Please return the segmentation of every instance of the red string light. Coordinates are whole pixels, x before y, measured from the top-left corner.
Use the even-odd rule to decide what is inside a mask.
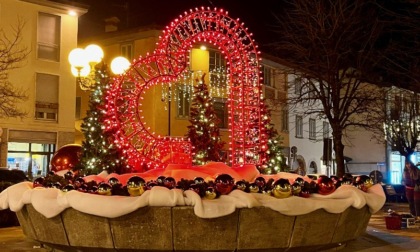
[[[125,154],[134,171],[142,171],[155,168],[164,168],[167,164],[172,163],[191,165],[192,147],[189,141],[177,138],[156,136],[142,119],[143,105],[141,101],[147,89],[155,85],[174,82],[179,76],[188,70],[189,52],[194,43],[205,41],[214,45],[224,54],[228,64],[227,74],[230,85],[228,94],[229,162],[233,167],[248,164],[260,164],[264,161],[260,154],[266,149],[267,137],[263,133],[261,105],[262,90],[259,75],[259,53],[252,36],[238,19],[234,20],[222,9],[201,8],[185,12],[167,26],[159,40],[157,47],[153,53],[134,61],[127,72],[115,79],[106,98],[107,117],[106,124],[107,129],[113,129],[115,133],[115,143]]]

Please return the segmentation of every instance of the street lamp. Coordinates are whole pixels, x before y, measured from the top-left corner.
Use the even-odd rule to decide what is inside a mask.
[[[102,62],[104,55],[102,48],[97,45],[92,44],[83,49],[79,48],[76,48],[71,51],[68,57],[69,61],[71,65],[71,71],[73,75],[77,78],[77,82],[82,90],[92,90],[92,89],[96,82],[95,78],[96,70],[96,65]],[[130,62],[126,58],[122,57],[116,57],[111,63],[111,71],[115,74],[121,74],[125,72],[130,66]]]

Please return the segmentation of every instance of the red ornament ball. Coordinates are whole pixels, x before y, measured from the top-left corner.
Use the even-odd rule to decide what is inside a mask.
[[[39,187],[43,187],[43,186],[45,179],[44,177],[40,177],[36,178],[33,182],[33,188]]]
[[[216,191],[220,193],[221,195],[225,195],[230,193],[232,191],[235,184],[234,183],[234,179],[228,174],[221,174],[217,176],[215,180],[215,187]]]
[[[320,176],[318,179],[317,183],[318,185],[318,193],[322,195],[326,195],[330,194],[334,192],[336,188],[334,183],[332,179],[330,177],[326,176]]]
[[[57,150],[53,156],[50,163],[52,171],[57,172],[63,170],[73,170],[78,163],[80,162],[80,158],[82,153],[82,148],[80,145],[74,144],[70,144],[62,147]]]

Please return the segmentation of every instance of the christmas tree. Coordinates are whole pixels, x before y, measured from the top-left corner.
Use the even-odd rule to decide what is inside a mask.
[[[129,171],[124,157],[113,143],[113,132],[105,131],[104,120],[105,119],[104,96],[107,91],[109,82],[108,70],[106,65],[102,64],[100,68],[96,69],[95,76],[95,81],[90,95],[89,108],[81,126],[81,130],[84,135],[85,139],[82,144],[83,149],[80,164],[75,168],[83,170],[85,174],[97,174],[105,170],[109,173],[115,172],[120,174]]]
[[[279,172],[286,172],[290,169],[286,164],[284,155],[283,155],[281,146],[282,142],[282,137],[278,133],[274,126],[271,122],[271,112],[267,109],[267,105],[263,102],[261,106],[261,110],[265,113],[261,113],[264,115],[262,119],[263,127],[264,134],[267,135],[268,142],[267,143],[267,150],[262,155],[266,160],[265,164],[261,165],[260,168],[261,173],[266,174],[275,174]]]
[[[222,150],[224,143],[221,139],[219,129],[220,120],[217,116],[214,109],[212,99],[209,94],[208,88],[204,80],[205,75],[202,75],[201,81],[196,79],[197,84],[194,88],[194,92],[192,100],[192,104],[190,110],[190,126],[188,126],[188,131],[187,136],[191,142],[194,149],[193,163],[197,165],[202,165],[210,161],[221,161],[220,151]]]

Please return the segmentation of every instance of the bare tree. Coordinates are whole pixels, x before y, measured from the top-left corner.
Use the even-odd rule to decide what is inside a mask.
[[[20,102],[27,100],[26,92],[21,88],[15,88],[9,80],[9,72],[14,69],[19,68],[26,59],[30,52],[27,47],[21,45],[22,43],[22,33],[25,23],[19,18],[16,26],[11,26],[9,32],[5,32],[4,27],[0,29],[0,118],[15,117],[24,117],[27,113],[20,110],[18,106]]]
[[[389,106],[387,118],[384,124],[384,130],[387,142],[393,151],[397,151],[408,160],[410,160],[410,156],[416,151],[417,144],[420,137],[420,94],[410,91],[393,88],[388,96],[388,106]]]
[[[363,0],[296,0],[288,2],[289,8],[279,17],[279,42],[274,46],[279,56],[286,60],[288,65],[297,77],[289,86],[295,92],[287,101],[291,109],[298,105],[303,107],[304,115],[313,115],[327,119],[331,126],[333,141],[333,148],[337,165],[337,175],[341,176],[345,173],[344,156],[344,141],[349,130],[364,129],[375,131],[382,126],[385,110],[385,95],[382,89],[366,82],[376,83],[379,75],[374,75],[374,68],[385,56],[378,55],[378,45],[386,25],[380,18],[380,10],[375,1]]]

